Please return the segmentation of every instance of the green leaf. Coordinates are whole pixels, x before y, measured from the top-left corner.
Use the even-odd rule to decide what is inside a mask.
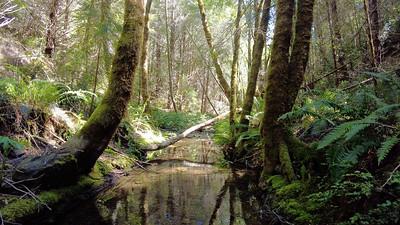
[[[383,142],[381,146],[378,150],[377,152],[378,160],[378,164],[380,164],[386,157],[395,145],[400,142],[400,138],[396,136],[395,136],[387,138],[387,139]]]

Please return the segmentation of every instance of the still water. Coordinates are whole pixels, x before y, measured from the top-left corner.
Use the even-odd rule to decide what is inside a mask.
[[[192,139],[183,140],[172,146],[156,154],[154,163],[145,169],[135,169],[128,176],[122,177],[113,188],[101,194],[94,199],[85,202],[71,212],[58,219],[56,224],[73,225],[162,225],[204,225],[208,224],[221,225],[251,225],[272,224],[262,216],[264,211],[260,209],[259,198],[250,194],[248,190],[250,185],[244,173],[218,168],[212,165],[221,155],[220,150],[208,139]]]

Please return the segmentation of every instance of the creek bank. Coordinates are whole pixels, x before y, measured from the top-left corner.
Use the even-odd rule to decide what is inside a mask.
[[[76,184],[64,187],[40,191],[32,197],[25,196],[20,197],[21,193],[15,192],[11,194],[1,194],[0,211],[3,219],[6,223],[17,223],[26,224],[26,222],[32,223],[32,218],[40,220],[51,214],[51,215],[63,213],[65,209],[69,209],[75,206],[84,200],[94,196],[98,193],[112,186],[121,175],[126,174],[128,170],[134,166],[135,160],[128,156],[120,153],[116,153],[108,149],[97,163],[91,173],[87,175],[81,176]]]

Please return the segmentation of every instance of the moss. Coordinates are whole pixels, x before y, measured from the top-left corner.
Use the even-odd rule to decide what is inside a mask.
[[[22,217],[24,215],[29,215],[34,214],[37,210],[37,204],[34,200],[28,199],[20,199],[22,200],[17,200],[12,202],[1,209],[0,211],[4,219],[8,221],[14,221],[18,218]]]
[[[290,157],[288,148],[286,144],[287,143],[282,142],[279,146],[279,158],[281,163],[282,169],[286,177],[290,180],[294,180],[296,177],[292,164],[291,158]]]
[[[273,175],[275,176],[271,176],[267,179],[267,183],[271,184],[272,189],[277,190],[277,189],[282,187],[286,185],[287,184],[285,180],[282,176],[278,175]]]
[[[46,205],[51,207],[59,203],[64,200],[67,200],[88,189],[98,187],[104,183],[104,176],[108,170],[109,171],[111,170],[104,163],[100,162],[95,165],[95,166],[91,173],[86,176],[81,176],[79,180],[76,185],[66,187],[42,192],[37,195],[41,203],[33,199],[15,199],[11,200],[8,204],[1,208],[0,211],[5,220],[10,221],[17,221],[40,212],[46,209]]]
[[[278,197],[283,197],[287,198],[294,197],[298,196],[302,191],[303,189],[304,191],[305,184],[299,181],[295,181],[287,185],[285,185],[275,191]]]
[[[279,207],[280,208],[288,215],[294,218],[295,221],[299,223],[306,223],[308,224],[313,223],[313,216],[308,212],[306,210],[303,203],[298,201],[297,199],[286,199],[288,200],[281,201],[278,203]]]

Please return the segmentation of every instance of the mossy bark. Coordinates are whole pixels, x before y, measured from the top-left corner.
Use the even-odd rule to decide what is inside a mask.
[[[276,167],[280,164],[279,157],[279,153],[280,147],[284,141],[283,137],[284,133],[284,125],[278,121],[279,116],[282,115],[287,107],[285,103],[287,86],[286,83],[288,79],[288,69],[289,55],[292,33],[292,25],[295,5],[293,0],[277,0],[277,20],[276,20],[274,36],[271,52],[271,62],[268,71],[268,82],[266,87],[265,100],[265,105],[263,121],[263,125],[261,130],[261,134],[263,138],[264,146],[264,174],[270,174],[276,171]]]
[[[221,66],[219,62],[219,57],[217,52],[213,44],[213,39],[207,20],[203,0],[197,0],[202,22],[204,32],[207,43],[209,47],[209,51],[215,68],[218,81],[220,84],[226,97],[229,99],[230,97],[230,88],[228,83],[224,77],[223,71]]]
[[[45,155],[33,157],[28,157],[17,163],[15,172],[13,175],[13,180],[22,180],[30,178],[38,178],[34,181],[53,184],[58,184],[68,183],[81,174],[89,173],[97,160],[107,146],[125,113],[129,101],[131,96],[133,79],[134,72],[138,64],[138,58],[143,30],[143,6],[141,0],[125,0],[125,13],[123,29],[113,62],[109,86],[105,94],[103,99],[86,123],[78,133],[64,144],[59,151],[53,151]]]
[[[295,176],[290,157],[287,140],[287,132],[283,123],[279,122],[279,117],[292,109],[303,79],[308,59],[312,22],[313,22],[312,11],[313,13],[314,0],[308,0],[298,1],[295,29],[295,34],[292,33],[295,3],[293,0],[277,0],[277,20],[275,26],[274,40],[272,45],[271,60],[270,66],[268,70],[268,80],[265,93],[265,105],[263,121],[261,133],[264,144],[264,169],[261,177],[266,177],[267,174],[271,174],[275,172],[282,172],[289,179],[294,179]]]
[[[148,62],[148,51],[149,29],[149,15],[152,3],[152,0],[147,0],[145,12],[144,22],[143,37],[141,52],[140,62],[141,78],[141,85],[142,103],[143,103],[145,107],[145,111],[149,111],[149,101],[148,80],[148,68],[147,70]]]
[[[240,46],[240,42],[241,30],[240,23],[242,15],[242,0],[238,1],[237,15],[235,21],[235,29],[233,45],[233,58],[231,68],[231,81],[230,88],[231,86],[230,99],[230,114],[229,118],[230,122],[232,136],[236,135],[235,134],[235,122],[237,103],[237,83],[238,63]]]
[[[256,29],[255,34],[255,39],[253,47],[252,59],[249,77],[244,101],[240,121],[241,127],[240,132],[246,131],[249,124],[247,117],[251,113],[254,101],[254,96],[256,91],[257,85],[257,81],[259,72],[262,62],[262,58],[263,52],[265,45],[266,39],[266,35],[268,27],[270,15],[271,0],[265,0],[263,4],[262,16],[259,25]]]

